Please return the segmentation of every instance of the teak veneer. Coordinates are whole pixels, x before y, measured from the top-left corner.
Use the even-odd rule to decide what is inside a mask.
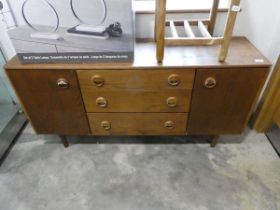
[[[226,134],[241,134],[246,127],[269,71],[270,63],[245,37],[233,38],[226,63],[221,63],[216,59],[220,48],[216,46],[198,47],[191,46],[185,47],[166,47],[166,59],[159,65],[155,57],[156,47],[154,43],[146,43],[136,44],[135,61],[131,64],[30,64],[22,65],[16,57],[9,61],[5,68],[9,78],[35,131],[40,134],[58,134],[61,138],[63,144],[67,147],[68,143],[65,135],[93,135],[97,136],[136,135],[154,136],[159,135],[205,135],[214,137],[210,146],[215,146],[219,135]]]

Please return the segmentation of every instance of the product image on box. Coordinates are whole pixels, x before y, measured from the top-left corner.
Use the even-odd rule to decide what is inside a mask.
[[[134,57],[134,35],[133,18],[131,0],[21,0],[7,0],[11,6],[17,26],[7,31],[11,40],[22,63],[59,63],[67,62],[78,63],[91,62],[95,63],[102,62],[132,62]]]

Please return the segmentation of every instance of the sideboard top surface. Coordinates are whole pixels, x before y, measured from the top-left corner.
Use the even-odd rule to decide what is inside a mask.
[[[165,58],[162,64],[158,64],[156,60],[156,48],[155,43],[137,43],[135,46],[135,58],[133,63],[98,63],[94,64],[92,63],[72,64],[66,63],[44,64],[21,64],[17,56],[13,58],[6,64],[5,69],[49,69],[47,70],[56,69],[73,69],[77,70],[82,69],[138,69],[179,68],[216,68],[239,67],[270,67],[270,63],[266,57],[249,42],[247,38],[243,37],[234,37],[232,40],[228,56],[225,62],[221,63],[218,60],[219,50],[220,46],[168,46],[165,50]]]

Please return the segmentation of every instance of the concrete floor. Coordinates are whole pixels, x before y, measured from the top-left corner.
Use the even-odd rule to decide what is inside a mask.
[[[280,209],[280,160],[270,144],[263,134],[257,134],[252,131],[247,132],[244,136],[222,137],[222,143],[213,149],[207,144],[201,140],[196,144],[185,144],[187,138],[121,138],[99,139],[75,138],[71,139],[72,144],[68,149],[64,149],[56,136],[35,135],[32,129],[29,125],[0,169],[0,210],[7,210],[145,210],[276,210]],[[100,144],[87,144],[91,142],[98,141]],[[150,144],[141,144],[150,141],[155,142]],[[81,140],[84,144],[75,144]],[[161,140],[164,144],[155,144]],[[180,144],[169,144],[175,141]],[[122,144],[116,142],[127,142]]]

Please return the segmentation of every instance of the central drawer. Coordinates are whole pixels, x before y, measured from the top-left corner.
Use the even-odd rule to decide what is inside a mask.
[[[187,119],[187,113],[145,113],[147,114],[139,113],[89,113],[88,117],[92,133],[94,135],[100,136],[105,135],[116,135],[114,136],[123,135],[186,135]]]
[[[188,112],[190,103],[194,77],[195,73],[195,69],[183,69],[181,70],[82,70],[78,71],[78,76],[85,105],[87,112]]]

